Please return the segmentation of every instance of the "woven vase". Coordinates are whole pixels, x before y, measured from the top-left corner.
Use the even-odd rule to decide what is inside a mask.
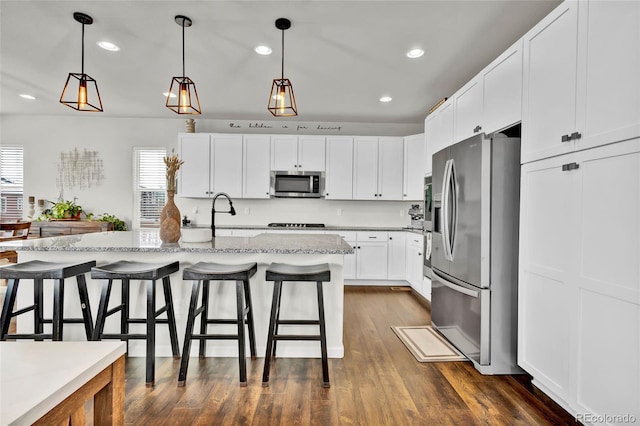
[[[174,201],[175,190],[167,190],[167,201],[161,212],[160,219],[160,238],[163,243],[176,243],[179,241],[181,234],[180,230],[181,222],[181,214]]]

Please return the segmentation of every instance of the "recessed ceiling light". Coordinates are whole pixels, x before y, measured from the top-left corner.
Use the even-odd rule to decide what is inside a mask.
[[[385,103],[392,101],[392,98],[389,96],[384,96],[380,98],[379,101]]]
[[[166,97],[174,98],[177,96],[173,93],[165,92],[163,92],[163,96]]]
[[[106,50],[114,52],[120,50],[120,47],[111,42],[107,41],[98,41],[96,44],[100,47]]]
[[[254,48],[255,52],[261,55],[269,55],[272,53],[272,49],[270,47],[263,45],[261,45]]]
[[[28,94],[19,94],[20,97],[24,99],[30,100],[34,100],[37,99],[33,96]]]
[[[408,52],[407,52],[406,56],[410,58],[418,58],[424,55],[424,50],[417,48],[415,49],[413,49]]]

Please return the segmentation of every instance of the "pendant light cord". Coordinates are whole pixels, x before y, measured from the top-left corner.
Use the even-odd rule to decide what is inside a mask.
[[[183,17],[182,28],[182,55],[183,75],[183,80],[186,75],[185,68],[185,20]]]
[[[84,41],[85,25],[83,21],[82,26],[82,40],[81,59],[81,73],[83,77],[81,78],[84,78]]]
[[[284,38],[284,34],[285,30],[283,28],[282,33],[282,48],[281,67],[281,79],[285,80],[284,79]]]

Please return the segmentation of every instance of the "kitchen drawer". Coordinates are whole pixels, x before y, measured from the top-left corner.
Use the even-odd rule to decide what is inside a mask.
[[[357,239],[357,233],[354,231],[328,230],[330,231],[326,231],[327,234],[336,234],[343,238],[344,240],[349,241],[356,241]]]
[[[388,232],[371,231],[373,232],[357,232],[357,242],[376,241],[387,241],[388,237]]]

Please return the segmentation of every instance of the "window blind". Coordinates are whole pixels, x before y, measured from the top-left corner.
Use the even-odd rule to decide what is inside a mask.
[[[159,226],[160,215],[165,203],[166,177],[166,168],[163,159],[166,155],[166,149],[138,149],[136,152],[137,174],[136,178],[137,206],[141,227]]]
[[[1,200],[0,209],[0,219],[5,220],[20,220],[23,216],[23,147],[0,147],[0,196]]]

